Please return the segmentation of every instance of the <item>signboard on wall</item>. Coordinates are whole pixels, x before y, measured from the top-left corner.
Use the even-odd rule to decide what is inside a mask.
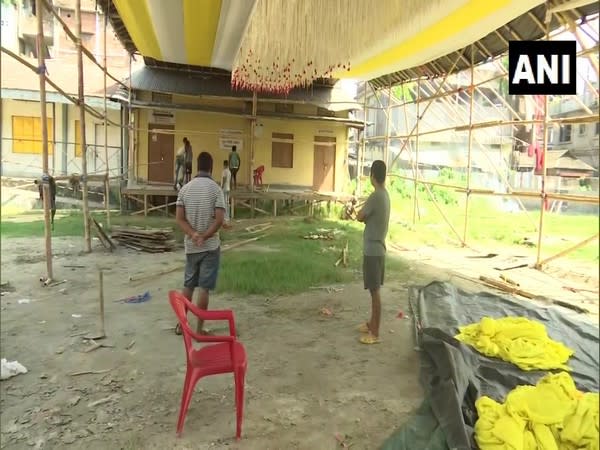
[[[153,113],[153,123],[158,124],[166,124],[171,125],[175,124],[175,120],[174,115],[172,112],[166,111],[162,111],[154,110]]]
[[[222,150],[231,151],[232,146],[236,145],[236,151],[240,152],[243,148],[243,130],[227,129],[221,129],[219,132],[219,148]]]

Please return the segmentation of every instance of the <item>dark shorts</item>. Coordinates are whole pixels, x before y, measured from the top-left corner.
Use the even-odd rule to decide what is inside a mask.
[[[371,291],[376,291],[384,284],[385,264],[385,256],[363,256],[363,272],[364,288]]]
[[[220,249],[198,253],[194,253],[186,254],[186,262],[184,280],[184,287],[192,289],[199,287],[205,290],[214,290],[216,286],[218,276],[220,259]]]
[[[230,171],[233,179],[237,179],[236,178],[239,168],[230,168]]]

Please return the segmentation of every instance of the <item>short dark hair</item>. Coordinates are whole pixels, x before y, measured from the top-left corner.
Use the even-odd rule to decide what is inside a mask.
[[[228,167],[229,163],[228,160],[224,160],[223,162],[223,166],[226,167]]]
[[[376,160],[372,162],[371,170],[371,174],[377,183],[383,184],[385,182],[387,169],[385,163],[381,160]]]
[[[198,167],[198,171],[209,173],[211,173],[213,168],[213,159],[210,153],[206,152],[201,152],[198,157],[197,160]]]
[[[233,145],[232,147],[232,151],[235,152],[236,152],[237,148],[236,145]]]

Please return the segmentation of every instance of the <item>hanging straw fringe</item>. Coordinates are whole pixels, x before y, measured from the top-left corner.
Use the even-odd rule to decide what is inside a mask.
[[[465,4],[466,0],[263,0],[258,0],[240,49],[233,64],[232,77],[232,86],[236,89],[287,94],[292,88],[309,86],[316,78],[327,78],[342,70],[350,71],[352,64],[357,65],[405,40],[438,21],[452,11]]]

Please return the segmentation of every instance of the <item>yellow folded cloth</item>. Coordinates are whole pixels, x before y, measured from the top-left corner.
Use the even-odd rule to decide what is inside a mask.
[[[544,370],[557,369],[570,370],[566,363],[574,352],[563,344],[550,339],[543,324],[521,317],[509,317],[498,319],[485,317],[478,323],[468,325],[459,328],[459,334],[454,337],[459,340],[474,347],[481,353],[487,356],[495,357],[514,364],[523,370]]]
[[[583,393],[577,390],[573,381],[568,373],[562,372],[558,374],[550,374],[542,378],[536,386],[519,386],[508,394],[503,405],[484,395],[475,402],[479,417],[475,425],[475,438],[481,450],[599,450],[599,406],[600,398],[598,393]]]

